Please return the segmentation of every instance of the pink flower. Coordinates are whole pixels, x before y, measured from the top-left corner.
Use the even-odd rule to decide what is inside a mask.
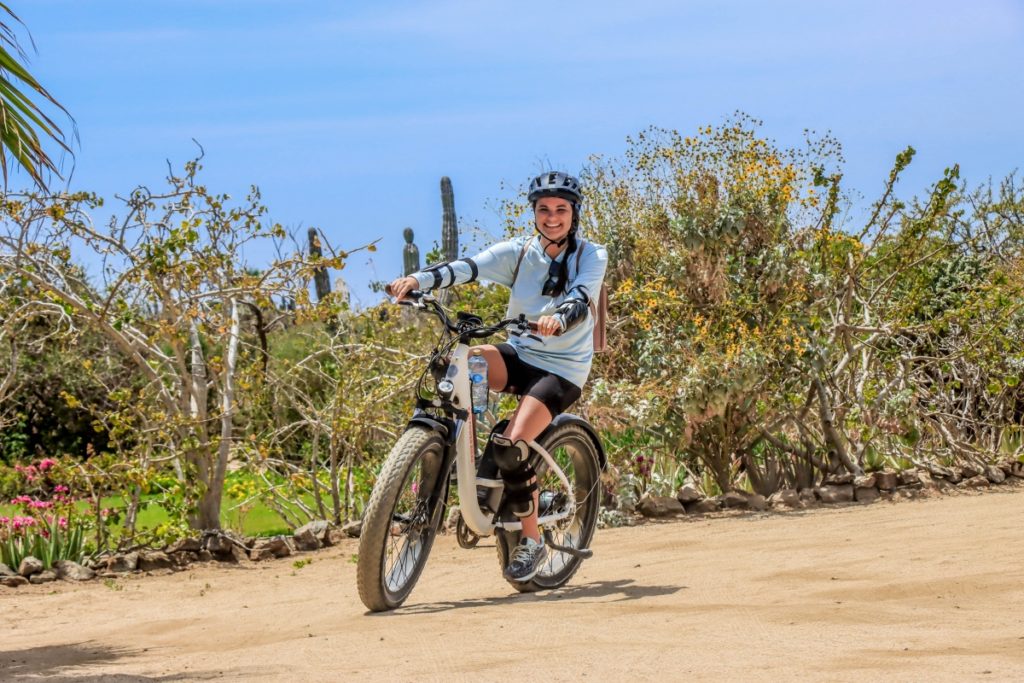
[[[45,471],[56,465],[56,460],[49,458],[45,458],[39,462],[38,466],[40,471]]]
[[[68,524],[68,521],[66,517],[60,517],[58,520],[58,525],[62,528],[66,528]]]
[[[0,516],[0,525],[9,525],[11,520],[8,517],[4,516]]]
[[[36,524],[36,520],[31,517],[14,517],[12,524],[12,528],[16,531],[26,527],[32,526]]]
[[[64,485],[58,485],[54,487],[54,492],[57,493],[68,493],[70,490],[68,486]]]
[[[54,506],[52,502],[34,500],[29,503],[29,506],[33,509],[48,509]]]
[[[14,505],[29,503],[31,503],[33,499],[27,495],[21,495],[11,500],[11,504]]]

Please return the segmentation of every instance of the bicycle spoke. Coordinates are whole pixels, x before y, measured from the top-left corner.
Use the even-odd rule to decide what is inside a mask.
[[[558,465],[562,469],[574,490],[577,511],[585,501],[585,493],[581,501],[580,481],[578,482],[574,460],[584,456],[567,443],[554,449],[551,454]],[[569,522],[557,522],[548,531],[556,544],[568,547],[576,547],[579,541],[578,531],[575,535],[571,531],[579,526],[579,522],[574,515]],[[552,492],[556,504],[552,504],[552,512],[562,511],[568,501],[561,483],[553,472],[546,472],[540,486],[542,491]],[[549,554],[544,566],[539,573],[540,577],[553,576],[562,571],[571,559],[569,555],[553,550]]]
[[[384,565],[384,580],[389,590],[396,592],[402,589],[415,572],[422,551],[424,536],[428,531],[429,521],[427,513],[427,501],[420,496],[421,492],[420,482],[422,478],[421,465],[417,464],[410,472],[401,488],[401,495],[392,514]]]

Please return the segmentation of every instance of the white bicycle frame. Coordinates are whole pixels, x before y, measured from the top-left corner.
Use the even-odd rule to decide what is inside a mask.
[[[456,419],[455,458],[460,511],[469,529],[479,536],[491,536],[496,526],[508,530],[521,530],[521,522],[492,522],[492,515],[484,513],[479,504],[477,496],[477,486],[499,487],[501,482],[476,477],[475,455],[476,451],[475,418],[471,417],[468,421]],[[460,342],[452,355],[446,377],[454,386],[450,400],[454,406],[472,415],[471,390],[468,368],[469,345]],[[568,505],[563,511],[538,517],[539,525],[553,524],[574,514],[576,502],[573,490],[564,472],[550,454],[533,439],[528,445],[543,458],[547,465],[557,476],[568,497]]]

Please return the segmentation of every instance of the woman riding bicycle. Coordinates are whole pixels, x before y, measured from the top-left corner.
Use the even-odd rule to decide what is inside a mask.
[[[608,261],[605,248],[577,237],[583,196],[577,179],[562,172],[546,172],[531,180],[528,197],[534,211],[536,235],[497,243],[477,256],[439,264],[392,282],[389,290],[400,301],[412,290],[444,288],[482,278],[511,288],[507,316],[524,315],[537,324],[537,333],[548,338],[542,344],[525,336],[511,337],[508,343],[478,346],[487,360],[490,389],[522,397],[503,434],[492,434],[484,458],[492,457],[503,477],[508,505],[522,523],[522,539],[512,553],[504,574],[508,580],[526,582],[533,578],[548,555],[538,525],[538,496],[529,443],[537,438],[554,418],[579,399],[592,364],[594,321],[589,308],[591,297],[599,294]]]

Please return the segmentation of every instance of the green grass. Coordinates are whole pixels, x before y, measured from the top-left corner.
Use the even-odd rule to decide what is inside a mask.
[[[235,502],[225,496],[221,518],[222,527],[238,531],[247,536],[265,536],[290,533],[290,529],[286,522],[273,510],[261,502],[256,502],[244,515],[237,509],[231,510]],[[138,530],[151,529],[169,520],[169,515],[163,507],[153,503],[141,510],[138,517],[137,526]],[[124,509],[125,503],[121,497],[108,497],[101,500],[101,507],[112,509]],[[20,513],[20,506],[0,505],[0,516],[12,516]],[[86,514],[86,503],[80,503],[80,509]],[[157,496],[143,496],[143,500],[154,500]]]

